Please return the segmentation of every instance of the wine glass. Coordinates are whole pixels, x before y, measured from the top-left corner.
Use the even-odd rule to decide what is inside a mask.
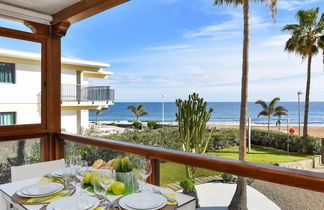
[[[73,187],[75,188],[75,181],[74,176],[75,178],[75,172],[71,166],[71,164],[67,162],[66,164],[65,162],[65,167],[63,169],[63,178],[65,186],[67,189]]]
[[[90,172],[87,161],[83,160],[80,160],[82,161],[79,161],[78,166],[79,166],[77,172],[76,171],[76,176],[79,180],[80,182],[79,181],[77,185],[80,186],[80,195],[84,194],[83,192],[82,185],[84,184],[83,181],[84,179]]]
[[[147,186],[146,182],[147,178],[151,175],[152,171],[152,167],[151,162],[149,159],[145,159],[141,161],[140,166],[139,173],[143,180],[144,184],[144,186],[141,186],[141,191],[145,191],[147,190]]]
[[[108,199],[106,191],[113,183],[116,179],[116,177],[115,172],[111,169],[103,169],[100,173],[99,181],[104,190],[104,196],[108,205],[111,205],[111,203]]]

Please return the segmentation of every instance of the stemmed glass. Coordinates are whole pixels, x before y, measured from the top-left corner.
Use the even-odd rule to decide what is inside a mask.
[[[80,187],[80,195],[84,194],[83,193],[82,185],[83,183],[84,178],[87,176],[90,171],[88,165],[87,161],[83,160],[82,160],[77,163],[78,167],[77,168],[76,176],[79,180],[78,184]]]
[[[111,186],[116,179],[116,175],[114,171],[111,169],[104,169],[100,172],[99,181],[101,186],[103,187],[104,191],[104,196],[106,201],[108,205],[111,205],[111,203],[108,199],[107,192],[106,194],[107,189]]]
[[[144,184],[144,186],[141,186],[141,190],[139,191],[146,191],[148,190],[147,187],[146,181],[149,176],[150,176],[152,172],[152,168],[151,161],[149,159],[145,159],[141,161],[140,166],[139,173],[143,180]]]
[[[72,165],[68,162],[65,163],[65,168],[63,170],[63,178],[65,186],[67,189],[72,187],[70,186],[71,184],[73,188],[75,187],[75,183],[74,179],[75,175],[75,172],[71,166]]]

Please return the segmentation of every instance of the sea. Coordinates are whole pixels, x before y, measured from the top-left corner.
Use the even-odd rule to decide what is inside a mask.
[[[162,102],[145,102],[141,103],[137,102],[117,102],[113,105],[109,106],[109,109],[102,112],[98,117],[98,121],[131,121],[136,120],[131,111],[126,108],[131,104],[136,106],[140,104],[144,104],[146,109],[150,114],[139,118],[142,122],[152,120],[162,122]],[[240,102],[209,102],[207,107],[211,107],[214,109],[210,119],[209,124],[230,125],[239,125],[240,107]],[[309,121],[309,126],[324,126],[324,102],[310,102]],[[258,113],[263,109],[260,105],[253,102],[248,102],[248,116],[251,120],[252,124],[267,125],[267,117],[260,116],[258,119]],[[289,116],[289,125],[298,125],[298,102],[280,102],[276,105],[284,106],[288,110]],[[164,121],[167,123],[175,123],[175,114],[177,111],[177,105],[173,102],[164,102]],[[96,111],[89,111],[89,121],[96,121]],[[301,123],[303,122],[304,112],[304,103],[300,102],[301,111],[300,115],[301,117]],[[281,122],[286,125],[287,122],[287,117],[283,115]],[[276,117],[272,117],[271,121],[274,125],[279,118]]]

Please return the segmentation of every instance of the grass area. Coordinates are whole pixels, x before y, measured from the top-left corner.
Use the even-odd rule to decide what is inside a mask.
[[[251,162],[255,162],[264,164],[273,165],[283,162],[289,162],[302,160],[311,158],[314,155],[306,155],[298,153],[292,153],[288,156],[286,151],[281,150],[273,148],[266,147],[260,146],[253,146],[251,152],[247,154],[247,161]],[[167,184],[176,182],[181,180],[185,178],[185,167],[179,164],[169,162],[165,163],[161,163],[161,185],[166,186]],[[238,159],[238,154],[239,148],[236,146],[216,151],[218,152],[208,153],[208,155],[218,156],[231,159]],[[196,173],[197,177],[204,176],[218,175],[223,173],[199,168]]]

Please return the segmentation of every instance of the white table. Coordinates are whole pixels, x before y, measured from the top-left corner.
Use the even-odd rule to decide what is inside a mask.
[[[36,183],[40,180],[41,177],[35,177],[37,178],[28,179],[11,183],[0,185],[0,195],[1,199],[6,203],[7,209],[9,209],[11,203],[13,205],[14,209],[21,210],[38,210],[44,205],[23,205],[11,202],[11,196],[19,189],[25,186]],[[175,193],[178,203],[178,209],[181,210],[190,210],[195,209],[195,199],[192,197],[163,188],[152,185],[148,185],[148,187],[153,187],[159,189],[161,192],[166,193]],[[108,199],[112,201],[113,201],[121,196],[108,196]],[[77,195],[79,190],[78,188],[76,192],[74,195]],[[0,205],[1,210],[3,210],[1,207]],[[88,193],[91,194],[93,193]]]

